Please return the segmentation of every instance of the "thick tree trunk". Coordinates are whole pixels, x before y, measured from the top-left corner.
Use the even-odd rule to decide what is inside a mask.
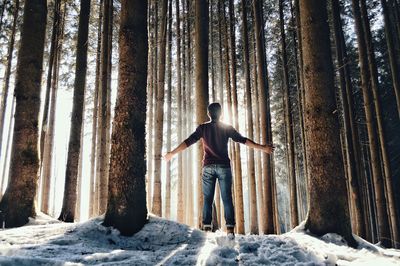
[[[147,1],[139,0],[121,0],[121,8],[119,48],[120,53],[119,70],[119,86],[113,126],[108,205],[104,222],[104,226],[112,226],[120,231],[122,235],[131,235],[139,231],[145,224],[147,217],[145,182],[145,132],[146,110],[146,91],[148,42],[147,37]]]
[[[286,47],[286,36],[284,26],[283,0],[279,0],[279,4],[280,24],[281,44],[283,76],[284,104],[285,107],[287,143],[288,168],[290,191],[290,205],[291,223],[291,227],[293,228],[298,225],[298,215],[297,192],[296,172],[295,161],[294,138],[293,125],[293,119],[291,110],[292,102],[291,104],[290,94],[289,73],[287,56]]]
[[[95,173],[95,167],[97,154],[96,153],[96,141],[98,137],[97,130],[98,121],[98,117],[99,85],[100,66],[101,46],[101,41],[102,19],[102,15],[103,0],[100,0],[99,7],[99,16],[98,21],[97,40],[96,61],[95,76],[94,97],[93,104],[92,128],[91,151],[90,177],[89,206],[89,217],[93,217],[97,212],[98,208],[96,208],[98,200],[97,194],[98,190],[96,187],[97,183],[95,183],[96,176]]]
[[[33,0],[25,2],[24,8],[23,22],[21,34],[21,43],[18,56],[15,91],[16,101],[14,136],[10,169],[10,181],[6,191],[0,203],[0,210],[2,213],[6,227],[11,227],[22,226],[28,222],[28,217],[35,216],[34,202],[37,186],[37,176],[39,168],[39,162],[37,145],[38,143],[38,117],[40,105],[40,89],[46,24],[47,4],[45,0]]]
[[[326,1],[310,0],[302,0],[300,4],[302,48],[304,62],[305,114],[306,144],[310,176],[309,183],[309,201],[310,207],[305,226],[311,232],[318,235],[322,235],[330,232],[340,234],[345,238],[349,245],[354,247],[358,245],[352,236],[348,204],[346,182],[342,163],[339,135],[339,125],[338,120],[334,112],[335,107],[333,64],[332,64],[326,6]]]
[[[355,131],[354,103],[352,97],[352,86],[350,78],[349,68],[347,62],[347,56],[345,44],[343,36],[342,23],[340,16],[340,5],[338,0],[332,0],[332,9],[335,41],[336,45],[337,68],[339,72],[340,92],[343,104],[344,129],[345,133],[346,153],[346,157],[349,164],[348,170],[352,204],[355,216],[354,219],[356,226],[355,231],[360,237],[365,237],[365,231],[362,201],[359,181],[361,177],[358,158],[359,154],[359,149],[358,138],[352,136],[358,136],[358,132]]]
[[[77,188],[78,168],[81,146],[82,127],[84,103],[84,99],[86,82],[88,35],[90,8],[90,0],[81,0],[78,31],[76,64],[73,103],[73,107],[71,117],[71,125],[69,141],[64,193],[62,210],[58,219],[65,222],[73,222],[75,217],[75,212],[77,196]]]
[[[269,108],[267,105],[269,102],[269,88],[267,80],[267,75],[265,58],[263,26],[261,8],[261,1],[257,0],[253,0],[254,26],[256,46],[258,87],[260,97],[261,107],[260,126],[263,144],[267,143],[271,140],[270,135],[271,130]],[[273,195],[271,169],[270,156],[263,153],[262,157],[264,186],[265,192],[265,202],[267,225],[264,233],[269,234],[274,233],[273,208]]]
[[[167,12],[167,8],[168,0],[162,0],[161,19],[161,30],[159,48],[159,54],[158,75],[156,104],[155,121],[155,129],[154,152],[154,185],[153,198],[152,211],[155,215],[162,216],[162,208],[161,185],[161,157],[163,138],[163,131],[164,109],[164,98],[165,94],[164,90],[165,82],[165,74],[166,54]]]
[[[195,93],[196,103],[196,123],[200,124],[207,120],[208,92],[208,2],[200,0],[195,0],[195,39],[194,43],[195,57],[195,85],[196,89]],[[198,182],[198,204],[197,209],[201,211],[203,203],[203,197],[201,183],[200,173],[199,171]],[[197,150],[198,156],[198,165],[201,165],[203,156],[203,148],[199,145]],[[202,212],[198,210],[198,226],[201,227],[202,216]]]
[[[385,195],[389,220],[390,229],[392,238],[392,244],[399,243],[400,239],[398,230],[397,217],[393,191],[392,174],[390,164],[390,160],[388,155],[387,146],[383,124],[383,119],[380,95],[379,94],[379,89],[378,74],[373,45],[366,4],[365,0],[361,0],[361,10],[365,34],[365,38],[369,64],[368,64],[371,76],[371,84],[376,114],[376,118],[378,129],[378,135],[379,139],[381,156],[383,165],[385,187]]]
[[[2,98],[0,104],[0,154],[2,150],[2,144],[4,129],[4,123],[7,106],[7,100],[9,93],[9,85],[11,73],[11,70],[13,55],[15,39],[16,30],[18,18],[19,4],[20,4],[19,0],[15,0],[14,8],[13,19],[10,37],[8,45],[7,58],[7,62],[4,77],[4,82],[2,94]]]

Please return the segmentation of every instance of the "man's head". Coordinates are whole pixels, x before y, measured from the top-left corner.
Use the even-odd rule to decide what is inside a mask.
[[[219,103],[215,102],[210,104],[207,109],[208,111],[208,115],[212,121],[218,121],[220,119],[221,113],[221,105]]]

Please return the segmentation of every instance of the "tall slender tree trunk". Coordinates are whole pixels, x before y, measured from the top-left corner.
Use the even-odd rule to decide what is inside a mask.
[[[193,131],[193,103],[191,99],[191,95],[193,94],[193,53],[192,34],[193,24],[192,20],[193,8],[193,4],[190,0],[186,0],[187,16],[186,30],[187,42],[187,47],[186,52],[187,52],[186,83],[185,97],[186,111],[186,135]],[[192,152],[184,154],[186,155],[186,176],[184,184],[186,184],[185,187],[185,209],[186,223],[194,227],[193,206],[193,191],[193,174],[192,157]]]
[[[359,152],[357,148],[358,146],[358,138],[354,138],[353,135],[359,135],[355,132],[354,111],[354,105],[352,97],[352,86],[349,74],[349,70],[347,62],[347,54],[343,36],[342,23],[340,16],[340,5],[338,0],[331,0],[332,9],[335,41],[336,45],[336,54],[339,74],[340,90],[343,106],[342,105],[343,111],[346,151],[346,157],[349,165],[348,169],[349,175],[350,194],[355,214],[354,220],[356,225],[355,231],[360,237],[365,237],[365,230],[364,221],[365,219],[362,212],[363,208],[359,181],[361,177],[358,160]]]
[[[281,43],[283,78],[284,101],[286,121],[287,146],[288,166],[290,193],[290,205],[291,223],[291,227],[293,228],[298,225],[298,215],[297,192],[296,172],[295,163],[294,136],[293,127],[293,118],[292,118],[290,93],[289,74],[287,55],[286,46],[286,36],[284,26],[283,0],[279,0],[279,5],[280,23]]]
[[[303,109],[302,98],[301,94],[303,89],[302,83],[302,79],[300,71],[299,63],[300,61],[298,57],[299,53],[298,38],[297,34],[300,29],[297,20],[298,12],[294,10],[292,3],[290,3],[291,19],[291,29],[293,45],[294,58],[296,81],[296,85],[297,91],[296,95],[297,103],[297,108],[299,116],[300,137],[301,141],[301,147],[299,153],[301,153],[301,157],[303,164],[303,168],[301,172],[300,164],[301,160],[297,159],[296,162],[297,164],[296,169],[298,169],[297,174],[298,200],[300,201],[298,205],[299,207],[299,214],[300,220],[304,220],[306,216],[306,207],[303,200],[307,197],[306,187],[307,179],[305,173],[306,173],[305,156],[305,145],[304,130]],[[294,8],[298,9],[297,7]]]
[[[154,118],[154,103],[153,98],[155,87],[153,71],[154,67],[154,52],[156,44],[155,43],[155,33],[153,28],[154,24],[154,0],[150,1],[149,9],[150,11],[148,15],[149,27],[149,40],[150,45],[148,57],[149,57],[148,74],[148,96],[147,100],[148,104],[148,122],[146,131],[147,143],[147,151],[146,155],[147,161],[146,183],[147,199],[147,208],[151,210],[152,196],[152,185],[153,163],[153,140]]]
[[[107,127],[108,129],[107,120],[107,94],[109,90],[108,86],[109,66],[110,62],[109,51],[110,53],[109,40],[110,28],[111,12],[109,11],[113,9],[112,0],[105,0],[103,11],[103,21],[101,53],[100,78],[99,108],[99,121],[98,125],[99,129],[99,141],[98,166],[99,204],[99,213],[101,214],[105,212],[107,206],[108,182],[107,164],[109,163],[109,158],[107,158]]]
[[[260,116],[261,123],[260,124],[262,139],[263,144],[270,142],[271,126],[269,122],[269,108],[267,105],[269,102],[269,88],[267,80],[265,56],[264,44],[264,33],[261,10],[261,1],[255,0],[253,2],[255,41],[256,39],[256,48],[258,87],[261,105]],[[273,208],[273,195],[271,169],[270,156],[266,154],[262,154],[263,174],[263,178],[264,182],[266,211],[267,227],[265,230],[266,234],[274,233]]]
[[[239,130],[238,98],[237,93],[237,80],[236,76],[237,72],[236,63],[236,48],[235,27],[234,4],[233,0],[229,0],[229,10],[230,32],[230,46],[231,64],[232,70],[231,74],[232,86],[232,93],[233,111],[235,120],[235,129]],[[242,176],[242,170],[240,152],[240,147],[238,143],[235,143],[235,154],[234,159],[236,171],[234,181],[235,179],[235,202],[237,221],[237,230],[244,228],[244,222],[243,199]]]
[[[393,244],[400,242],[400,238],[398,230],[397,217],[393,191],[392,176],[390,165],[390,160],[388,155],[387,146],[383,124],[383,119],[380,95],[379,94],[379,89],[378,74],[371,33],[365,0],[361,0],[361,7],[362,19],[365,32],[364,36],[366,44],[368,59],[368,64],[370,72],[372,95],[373,95],[376,117],[381,156],[382,160],[382,165],[384,172],[384,176],[383,176],[385,184],[384,188],[386,193],[385,194],[386,201],[391,235]]]
[[[4,82],[2,94],[2,98],[0,104],[0,154],[2,149],[2,143],[4,128],[4,123],[7,106],[7,100],[9,92],[9,85],[11,73],[11,70],[13,55],[15,41],[15,37],[18,18],[19,4],[19,0],[15,0],[14,6],[13,19],[10,37],[8,45],[7,58],[7,62],[4,77]]]
[[[39,162],[37,145],[38,143],[38,117],[40,105],[40,89],[42,69],[47,10],[47,5],[46,1],[40,0],[25,1],[24,9],[23,22],[21,34],[21,43],[18,56],[15,91],[16,99],[15,122],[11,162],[10,169],[10,181],[6,191],[0,203],[0,210],[2,213],[6,227],[11,227],[22,226],[28,222],[28,217],[35,217],[34,199],[37,187],[37,176],[39,168]]]
[[[352,236],[350,218],[347,199],[347,191],[340,146],[339,131],[339,125],[337,116],[332,114],[335,109],[334,80],[333,66],[331,55],[326,1],[312,0],[302,0],[300,4],[302,48],[304,58],[305,112],[306,144],[310,176],[309,183],[309,203],[310,207],[305,227],[315,234],[322,235],[330,232],[341,234],[350,246],[356,247],[357,243]]]
[[[49,215],[49,205],[51,185],[51,176],[54,141],[55,126],[55,117],[57,97],[58,87],[58,78],[60,57],[61,49],[60,44],[62,36],[61,32],[63,31],[61,28],[63,23],[61,21],[61,25],[58,25],[57,34],[55,45],[54,60],[52,68],[53,72],[51,76],[52,78],[50,89],[51,88],[49,99],[49,109],[44,111],[49,113],[46,120],[47,124],[45,125],[46,129],[44,132],[44,143],[42,156],[41,179],[42,179],[41,186],[41,211]]]
[[[41,120],[40,143],[39,142],[40,148],[40,159],[42,165],[43,163],[43,159],[44,145],[47,127],[48,121],[49,110],[50,100],[50,93],[52,81],[53,67],[55,60],[55,55],[58,44],[57,45],[58,39],[61,16],[61,0],[54,0],[54,9],[52,31],[50,49],[49,59],[48,64],[48,71],[47,76],[46,89],[44,97],[44,102],[43,115]]]
[[[249,63],[250,59],[249,51],[248,28],[246,0],[241,0],[242,23],[243,47],[243,64],[244,68],[245,88],[245,93],[247,113],[248,135],[250,139],[254,139],[253,126],[253,118],[252,97],[251,90],[250,67]],[[255,165],[254,150],[249,150],[248,171],[248,176],[251,180],[255,180]],[[244,215],[242,212],[242,216],[238,216],[238,234],[244,234]],[[261,212],[261,217],[265,217],[265,213],[263,213],[263,208],[260,208]],[[261,224],[261,228],[263,228],[264,224]],[[241,207],[238,207],[243,209],[243,204]],[[262,188],[261,184],[259,182],[260,186]]]
[[[77,197],[78,168],[81,146],[82,126],[83,118],[84,100],[86,81],[88,36],[90,8],[90,0],[81,0],[78,31],[76,64],[73,103],[71,118],[71,125],[68,149],[68,153],[66,169],[65,184],[62,210],[58,219],[67,222],[73,222],[75,217],[75,212]]]
[[[147,35],[147,0],[121,0],[121,11],[119,41],[119,86],[113,126],[109,188],[109,196],[107,210],[103,225],[112,226],[120,231],[122,235],[132,235],[140,230],[145,224],[147,217],[145,181],[145,134],[146,112],[146,91],[148,42]]]
[[[103,158],[103,163],[102,163],[105,167],[105,172],[106,176],[104,179],[108,181],[109,177],[110,165],[111,139],[111,98],[112,90],[111,86],[112,64],[112,47],[113,41],[114,17],[114,13],[113,0],[110,3],[109,14],[110,18],[108,26],[109,27],[108,42],[107,46],[108,50],[107,55],[108,53],[107,77],[107,86],[106,109],[106,137],[105,135],[106,144],[104,148],[105,150],[105,155]]]
[[[164,98],[165,94],[164,90],[165,82],[166,49],[167,29],[167,8],[168,0],[162,0],[161,19],[161,29],[159,56],[158,75],[156,104],[155,123],[154,157],[154,185],[153,198],[152,211],[155,215],[162,216],[162,208],[161,185],[161,157],[163,138],[163,131],[164,109]]]
[[[95,78],[93,107],[92,126],[91,152],[90,176],[89,209],[89,217],[92,217],[96,214],[97,210],[96,206],[98,206],[98,198],[96,195],[99,189],[96,189],[97,183],[95,171],[97,153],[96,155],[96,141],[98,137],[97,132],[98,119],[98,115],[99,87],[100,63],[101,49],[101,41],[102,19],[102,14],[103,0],[100,0],[99,5],[99,16],[98,20],[97,41],[96,59]]]
[[[167,63],[168,67],[167,92],[167,138],[166,147],[167,151],[171,150],[172,128],[172,103],[171,105],[172,99],[172,0],[168,0],[168,40],[167,53],[168,59]],[[170,219],[171,213],[171,166],[170,162],[167,162],[166,167],[166,179],[165,181],[166,185],[165,202],[165,217]]]
[[[300,127],[302,139],[303,152],[304,164],[304,172],[306,183],[308,179],[307,157],[306,153],[307,153],[305,140],[304,119],[304,93],[305,95],[304,86],[304,78],[303,65],[302,44],[302,39],[300,25],[299,1],[299,0],[295,0],[295,4],[296,30],[296,34],[298,42],[298,53],[299,51],[298,57],[299,61],[297,65],[299,73],[299,83],[300,85],[298,91],[298,97],[297,95],[299,105],[300,119]],[[306,188],[307,190],[307,185]]]
[[[208,92],[208,20],[208,2],[200,0],[195,0],[195,40],[194,44],[195,56],[195,84],[196,88],[195,92],[196,102],[196,123],[200,124],[207,120]],[[197,179],[198,193],[198,210],[202,210],[203,201],[203,197],[201,185],[200,171],[198,171],[199,175]],[[203,148],[199,145],[197,150],[198,156],[198,165],[201,166],[203,155]],[[201,211],[198,211],[198,226],[201,227],[202,216]]]
[[[253,56],[252,55],[253,76],[253,84],[254,106],[255,111],[254,116],[255,126],[254,124],[255,132],[255,141],[259,143],[261,141],[260,114],[260,109],[261,103],[259,99],[259,95],[257,79],[258,78],[257,67],[257,63],[255,41],[255,34],[251,34],[253,46],[252,44]],[[257,150],[255,154],[256,176],[257,180],[262,180],[262,159],[261,152]],[[259,209],[264,213],[264,217],[259,217],[263,219],[263,224],[265,230],[266,228],[265,224],[267,220],[265,216],[266,212],[266,207],[264,203],[266,197],[265,192],[263,187],[263,193],[260,195],[258,195],[261,200],[262,204],[260,204]]]
[[[182,110],[183,106],[182,93],[182,86],[181,77],[182,73],[181,68],[181,44],[180,13],[179,0],[176,0],[175,3],[176,26],[177,58],[177,93],[178,115],[178,127],[177,129],[178,141],[182,141],[182,116],[183,112]],[[183,222],[183,161],[182,154],[178,154],[178,181],[177,204],[177,218],[178,222]]]

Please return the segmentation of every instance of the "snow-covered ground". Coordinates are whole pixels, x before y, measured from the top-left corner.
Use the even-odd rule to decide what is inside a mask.
[[[118,231],[101,226],[101,217],[81,223],[68,224],[60,222],[40,214],[37,219],[31,221],[27,226],[0,231],[0,265],[336,265],[400,265],[400,250],[388,249],[383,249],[359,239],[360,245],[359,249],[353,249],[346,246],[341,237],[334,234],[329,234],[319,238],[314,237],[306,233],[301,226],[290,232],[282,235],[257,236],[251,235],[237,235],[234,241],[228,240],[223,232],[206,233],[175,222],[151,216],[148,224],[138,233],[132,237],[126,237],[120,236]]]

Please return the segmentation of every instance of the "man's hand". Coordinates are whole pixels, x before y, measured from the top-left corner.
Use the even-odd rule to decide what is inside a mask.
[[[275,147],[271,144],[264,144],[266,145],[261,145],[263,146],[262,151],[268,154],[272,154],[274,151]]]
[[[174,155],[172,152],[168,152],[163,156],[164,160],[168,161],[167,162],[171,160]]]

